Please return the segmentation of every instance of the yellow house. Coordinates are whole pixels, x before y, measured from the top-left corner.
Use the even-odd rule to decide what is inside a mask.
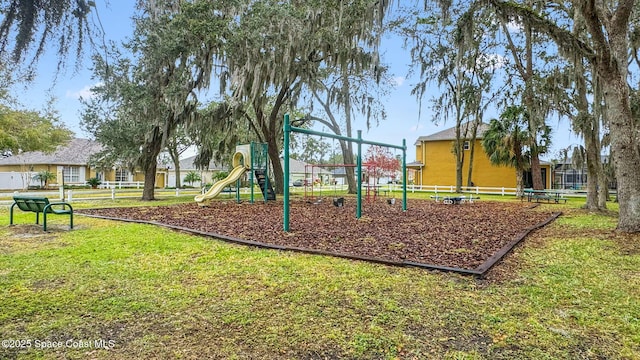
[[[439,185],[456,186],[456,163],[453,151],[455,140],[455,126],[427,136],[420,136],[415,143],[416,149],[416,161],[408,164],[408,168],[414,170],[414,184],[428,186]],[[483,187],[495,187],[516,188],[516,176],[514,167],[492,165],[481,143],[484,133],[488,128],[488,124],[482,123],[478,128],[476,139],[474,143],[473,170],[471,180],[474,186]],[[468,172],[471,155],[471,141],[466,139],[463,146],[464,150],[463,161],[463,186],[467,185]],[[549,163],[543,163],[542,169],[543,181],[546,187],[550,188],[550,167]],[[525,174],[525,187],[530,187],[530,172]]]
[[[54,152],[49,154],[37,151],[24,153],[0,159],[0,190],[18,190],[41,184],[32,177],[42,171],[49,171],[55,178],[49,181],[49,186],[70,185],[85,185],[88,178],[97,177],[104,182],[134,182],[139,181],[144,183],[144,173],[137,171],[132,173],[125,169],[121,169],[115,166],[107,171],[98,171],[89,165],[90,157],[103,149],[100,144],[94,141],[86,139],[74,138],[66,144],[58,147]],[[156,187],[165,187],[164,181],[166,176],[166,169],[159,166],[156,175]]]

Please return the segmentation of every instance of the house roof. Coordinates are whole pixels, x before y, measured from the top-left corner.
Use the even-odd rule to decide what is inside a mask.
[[[414,145],[418,145],[420,142],[433,141],[447,141],[456,139],[455,128],[456,127],[452,127],[433,134],[419,137]],[[482,139],[484,134],[489,128],[489,124],[485,123],[481,123],[478,127],[477,132],[476,139]],[[461,129],[463,135],[465,130],[466,126],[471,125],[470,122],[461,124]],[[471,130],[469,126],[469,132]]]
[[[91,156],[101,150],[102,146],[98,142],[91,140],[78,138],[74,138],[66,144],[58,146],[54,152],[50,153],[46,153],[39,151],[32,151],[0,159],[0,165],[22,165],[26,164],[33,165],[87,165]]]
[[[334,177],[342,176],[346,176],[346,168],[342,167],[338,167],[340,168],[336,168],[331,171]]]
[[[289,168],[290,173],[295,173],[304,174],[306,170],[311,176],[312,169],[311,164],[291,158],[290,157]],[[314,175],[317,174],[331,174],[331,171],[316,166],[313,170]],[[305,169],[305,165],[310,165],[306,169]],[[283,167],[285,162],[282,162]]]
[[[190,157],[186,158],[180,160],[180,169],[181,171],[185,170],[188,171],[193,170],[197,170],[197,169],[194,163],[196,157],[195,155]],[[213,159],[209,162],[207,169],[205,170],[226,170],[223,165],[222,165],[215,163]],[[170,166],[173,167],[173,165],[171,162]]]

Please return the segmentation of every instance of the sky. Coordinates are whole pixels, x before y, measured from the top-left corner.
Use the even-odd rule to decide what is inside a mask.
[[[364,139],[372,141],[400,145],[405,138],[407,145],[407,162],[415,159],[415,142],[419,136],[429,135],[456,125],[453,121],[434,121],[432,112],[429,107],[428,96],[424,97],[421,109],[416,97],[410,94],[412,86],[417,82],[417,78],[406,78],[410,68],[410,60],[409,51],[403,48],[402,40],[396,37],[385,37],[381,46],[383,62],[389,65],[396,87],[383,102],[387,112],[387,119],[367,130],[364,118],[354,120],[353,130],[362,130]],[[38,73],[35,82],[26,85],[18,85],[14,87],[13,94],[26,108],[37,110],[45,109],[48,99],[52,96],[56,98],[55,107],[59,112],[61,120],[79,137],[90,138],[89,134],[83,131],[80,126],[80,96],[87,98],[90,94],[89,90],[97,81],[91,78],[91,68],[90,51],[86,51],[79,70],[74,69],[74,56],[70,58],[68,67],[56,76],[57,57],[54,51],[48,51],[38,65]],[[119,42],[131,36],[134,26],[131,18],[135,11],[135,1],[113,0],[107,4],[103,1],[96,1],[99,17],[104,29],[105,39]],[[549,160],[559,149],[582,143],[569,129],[569,122],[550,119],[549,124],[553,130],[552,139],[553,143],[551,151],[542,158]],[[491,117],[497,116],[496,111],[489,111],[484,121],[488,122]],[[322,118],[324,114],[317,110],[312,114]],[[435,84],[430,94],[437,95]],[[327,131],[321,127],[316,127],[317,131]],[[193,150],[185,155],[194,155]]]

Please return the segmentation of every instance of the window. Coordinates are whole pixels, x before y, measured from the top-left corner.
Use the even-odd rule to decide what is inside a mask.
[[[128,181],[129,175],[128,171],[124,169],[116,169],[115,176],[115,181],[120,182],[124,182]]]
[[[464,141],[463,145],[463,149],[465,150],[469,150],[470,149],[470,145],[469,141]]]
[[[79,176],[80,170],[79,172],[79,167],[75,166],[65,166],[63,167],[64,181],[66,183],[76,183],[80,182]]]
[[[566,176],[566,182],[575,184],[582,183],[586,183],[587,179],[587,174],[575,173],[577,174],[568,173]]]

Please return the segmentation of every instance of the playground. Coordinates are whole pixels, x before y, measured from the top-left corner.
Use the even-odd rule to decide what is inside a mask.
[[[355,217],[355,198],[346,197],[344,207],[335,207],[330,199],[316,203],[311,203],[300,200],[292,200],[290,208],[290,228],[288,233],[282,230],[283,202],[255,203],[228,201],[212,201],[209,207],[200,207],[192,203],[157,207],[140,207],[82,210],[84,214],[118,219],[156,223],[232,241],[279,249],[284,247],[296,250],[366,260],[399,264],[414,263],[432,265],[436,267],[466,269],[476,269],[524,232],[552,217],[552,212],[532,209],[528,203],[514,202],[477,202],[450,206],[430,200],[411,200],[409,211],[403,211],[399,203],[392,205],[382,199],[363,203],[361,219]]]
[[[364,202],[360,219],[354,217],[354,197],[345,197],[345,207],[334,207],[330,198],[317,204],[304,202],[301,197],[292,197],[290,232],[282,230],[282,201],[256,202],[214,199],[208,207],[200,207],[191,196],[148,203],[135,200],[93,201],[74,203],[74,212],[180,225],[181,232],[159,226],[76,216],[71,231],[67,217],[52,217],[48,233],[33,222],[33,213],[16,212],[16,225],[8,225],[9,209],[0,209],[6,224],[0,228],[0,296],[6,322],[0,321],[0,331],[9,339],[33,339],[64,345],[70,339],[105,339],[107,348],[43,347],[13,342],[0,349],[0,358],[128,358],[355,359],[473,359],[584,358],[635,359],[640,355],[638,314],[640,249],[637,235],[625,236],[615,233],[617,214],[593,214],[578,208],[579,200],[561,204],[532,204],[514,199],[488,199],[456,205],[410,197],[407,212],[383,200]],[[318,246],[324,249],[394,259],[410,259],[473,268],[503,243],[559,209],[563,215],[530,235],[483,278],[325,256],[257,248],[188,234],[185,227],[235,236],[262,242],[274,241],[303,247]],[[413,236],[397,232],[400,227],[411,227]],[[109,206],[100,210],[88,210],[97,206]]]

